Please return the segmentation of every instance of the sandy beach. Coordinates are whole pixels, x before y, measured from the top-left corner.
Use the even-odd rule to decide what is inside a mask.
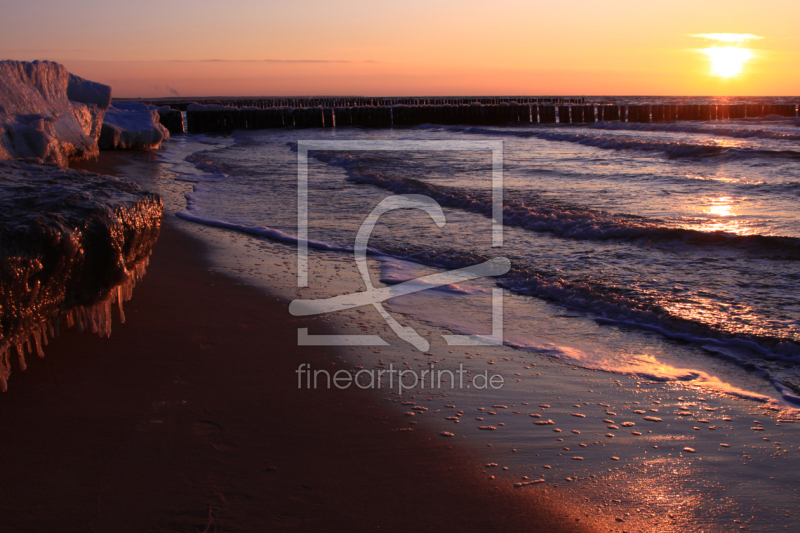
[[[295,372],[299,360],[320,368],[336,366],[331,349],[299,349],[294,328],[303,324],[289,315],[285,303],[229,278],[208,271],[203,244],[177,230],[167,216],[145,277],[126,306],[127,323],[115,323],[109,340],[67,328],[47,347],[45,359],[29,359],[28,371],[15,373],[2,405],[2,440],[0,448],[8,460],[2,495],[6,511],[0,531],[422,531],[442,530],[567,531],[588,530],[587,519],[535,492],[513,489],[508,483],[493,485],[481,471],[482,459],[421,428],[410,432],[408,422],[395,411],[382,406],[370,390],[298,390]],[[99,162],[83,167],[110,174],[121,161],[105,153]]]

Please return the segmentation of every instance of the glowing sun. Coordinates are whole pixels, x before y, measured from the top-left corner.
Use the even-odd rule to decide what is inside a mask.
[[[714,47],[700,50],[709,58],[711,64],[711,74],[719,77],[728,78],[741,74],[744,66],[754,55],[752,51],[746,48],[734,47]]]
[[[724,44],[698,50],[709,58],[711,65],[711,75],[726,78],[730,78],[741,74],[747,62],[755,57],[755,53],[750,49],[740,46],[747,41],[764,39],[764,37],[752,34],[717,33],[692,34],[691,37],[714,41]]]

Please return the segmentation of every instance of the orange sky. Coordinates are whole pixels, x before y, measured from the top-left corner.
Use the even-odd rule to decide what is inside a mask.
[[[800,1],[688,1],[652,2],[567,0],[560,2],[410,0],[402,3],[378,5],[358,0],[333,2],[303,1],[287,2],[179,0],[141,0],[132,7],[117,0],[57,2],[52,0],[25,0],[6,7],[0,25],[0,59],[50,59],[64,63],[73,73],[111,85],[117,97],[244,95],[543,95],[547,94],[738,95],[792,95],[800,93],[800,40],[797,29],[800,18]],[[755,51],[741,75],[726,79],[712,75],[708,56],[698,50],[722,44],[693,35],[711,33],[746,33],[764,38],[735,44]]]

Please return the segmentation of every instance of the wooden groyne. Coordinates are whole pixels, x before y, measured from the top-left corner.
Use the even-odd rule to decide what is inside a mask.
[[[686,105],[660,105],[643,104],[622,106],[618,105],[564,105],[504,103],[493,105],[472,103],[459,105],[409,105],[293,108],[288,106],[271,108],[187,105],[188,132],[193,133],[230,131],[234,129],[262,129],[288,127],[303,128],[318,128],[352,126],[381,128],[419,125],[423,124],[487,126],[494,125],[543,123],[586,124],[602,121],[619,121],[635,123],[686,121],[705,121],[763,117],[768,115],[797,116],[797,104],[769,105],[690,104]]]
[[[458,99],[441,99],[446,103],[431,103],[426,99],[405,99],[412,102],[420,101],[424,103],[392,103],[388,105],[373,105],[369,103],[380,99],[363,99],[350,102],[364,105],[309,105],[298,107],[288,105],[262,106],[189,103],[179,104],[186,109],[186,131],[193,133],[227,132],[237,129],[253,130],[286,127],[303,128],[358,127],[379,128],[413,126],[424,124],[481,126],[493,126],[511,124],[588,124],[600,122],[658,123],[680,121],[709,121],[765,117],[771,115],[798,117],[798,104],[587,104],[576,99],[566,102],[529,102],[486,98],[494,103],[471,102],[449,103]],[[179,110],[161,112],[166,106],[160,108],[161,123],[173,133],[184,132],[183,118]],[[259,103],[308,103],[312,100],[264,100]],[[235,100],[238,105],[251,100]]]
[[[242,108],[252,107],[263,109],[286,107],[296,108],[325,107],[335,108],[340,107],[375,107],[400,105],[419,106],[467,105],[471,104],[494,105],[517,103],[518,104],[550,104],[554,105],[567,104],[585,104],[585,97],[448,97],[376,98],[352,97],[350,98],[211,98],[189,99],[140,99],[135,101],[157,106],[165,106],[182,111],[187,111],[188,106],[193,103],[204,105],[217,105]],[[132,100],[118,100],[127,102]]]
[[[157,109],[159,116],[159,122],[172,134],[179,134],[185,132],[183,117],[183,113],[179,110],[170,108],[167,106],[162,106]]]

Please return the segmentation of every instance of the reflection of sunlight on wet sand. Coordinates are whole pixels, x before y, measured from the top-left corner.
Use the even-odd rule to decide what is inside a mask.
[[[709,526],[715,522],[715,516],[711,515],[701,516],[702,501],[709,496],[701,492],[686,490],[691,481],[699,476],[703,469],[696,467],[677,453],[671,458],[661,458],[644,462],[640,467],[638,475],[630,476],[628,496],[642,509],[643,518],[648,518],[658,524],[658,530],[663,532],[684,531],[688,524],[693,524],[700,529],[701,524]],[[688,440],[681,435],[673,435],[660,445],[669,444],[678,451]],[[733,505],[720,501],[717,512],[721,514],[732,511]],[[708,479],[704,484],[709,493],[719,489],[718,484]]]

